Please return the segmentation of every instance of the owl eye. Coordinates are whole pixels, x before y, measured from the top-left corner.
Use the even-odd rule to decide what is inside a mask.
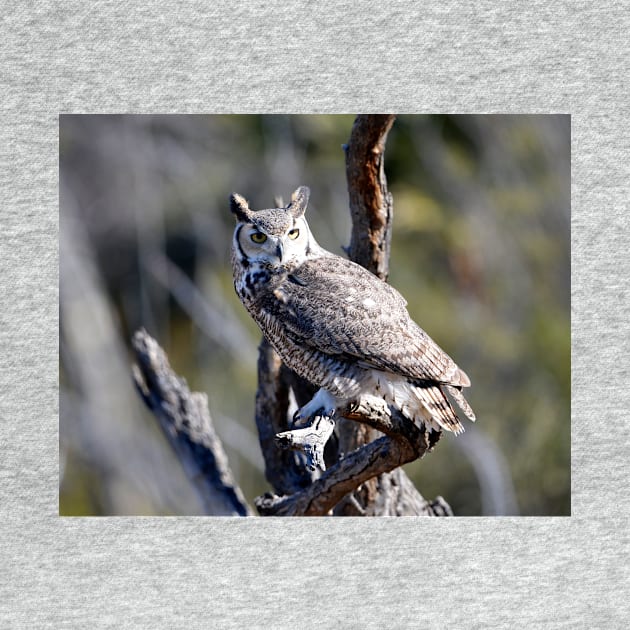
[[[295,240],[299,235],[299,229],[295,228],[288,232],[288,235],[290,239]]]
[[[267,237],[264,233],[258,232],[254,232],[250,237],[252,241],[258,244],[264,243],[267,239]]]

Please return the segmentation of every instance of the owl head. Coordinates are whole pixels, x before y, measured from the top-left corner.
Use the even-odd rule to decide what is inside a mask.
[[[288,267],[296,263],[302,262],[308,255],[309,249],[314,243],[304,216],[310,193],[309,187],[301,186],[293,193],[289,204],[283,208],[252,210],[245,199],[241,195],[233,193],[230,198],[230,207],[238,222],[234,233],[233,246],[242,258],[250,262],[259,262],[273,267],[278,266]]]

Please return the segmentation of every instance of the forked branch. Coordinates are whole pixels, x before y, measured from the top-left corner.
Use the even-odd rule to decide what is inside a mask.
[[[368,398],[352,409],[346,411],[346,418],[369,424],[386,435],[347,455],[304,490],[287,496],[276,496],[268,493],[256,499],[256,506],[261,515],[307,516],[325,516],[343,498],[369,479],[397,468],[422,456],[433,448],[440,436],[439,432],[428,433],[400,414],[397,410],[383,405],[380,400]],[[449,514],[451,508],[439,497],[433,504],[425,501],[416,513],[428,515]]]
[[[439,433],[427,433],[394,409],[372,400],[342,414],[357,424],[340,420],[338,456],[343,458],[305,489],[286,496],[266,495],[255,500],[260,514],[325,515],[336,505],[335,514],[450,514],[450,508],[443,499],[436,500],[439,507],[434,512],[399,467],[422,456],[433,447],[439,438]],[[348,144],[344,146],[346,154],[346,171],[352,227],[351,241],[348,251],[351,260],[360,264],[383,280],[387,279],[388,273],[393,207],[392,197],[388,190],[384,169],[384,153],[387,136],[395,120],[394,115],[358,115],[354,123]],[[324,447],[330,433],[310,427],[305,434],[284,430],[276,442],[305,452],[310,463],[322,463]],[[403,500],[401,495],[385,500],[393,487],[407,489]],[[296,393],[295,380],[304,389],[304,383],[293,377],[291,387]],[[387,436],[378,439],[379,431]],[[283,380],[278,372],[279,383]],[[379,476],[394,471],[391,475]]]

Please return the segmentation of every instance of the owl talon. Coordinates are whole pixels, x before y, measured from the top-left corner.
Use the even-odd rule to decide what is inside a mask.
[[[324,389],[320,389],[310,401],[295,412],[293,416],[293,422],[294,426],[303,426],[307,423],[312,421],[316,416],[323,416],[331,419],[335,417],[337,406],[339,401],[336,399]]]
[[[323,407],[318,408],[312,412],[306,409],[309,405],[306,405],[295,412],[293,416],[293,426],[305,426],[317,417],[325,417],[329,419],[333,419],[336,411],[334,408],[330,409],[326,409]]]

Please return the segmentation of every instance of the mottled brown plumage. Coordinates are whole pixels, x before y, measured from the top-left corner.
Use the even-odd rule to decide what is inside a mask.
[[[298,417],[305,419],[319,413],[334,414],[335,409],[366,394],[380,396],[416,422],[435,429],[441,428],[460,433],[463,427],[450,401],[449,396],[470,420],[475,416],[460,390],[470,385],[468,377],[454,362],[409,316],[404,299],[395,289],[355,263],[324,250],[315,241],[304,218],[309,192],[306,187],[301,187],[294,194],[288,207],[254,211],[240,195],[232,195],[231,207],[238,220],[234,235],[232,254],[235,288],[240,298],[269,341],[289,367],[321,389],[312,400],[297,413]]]

